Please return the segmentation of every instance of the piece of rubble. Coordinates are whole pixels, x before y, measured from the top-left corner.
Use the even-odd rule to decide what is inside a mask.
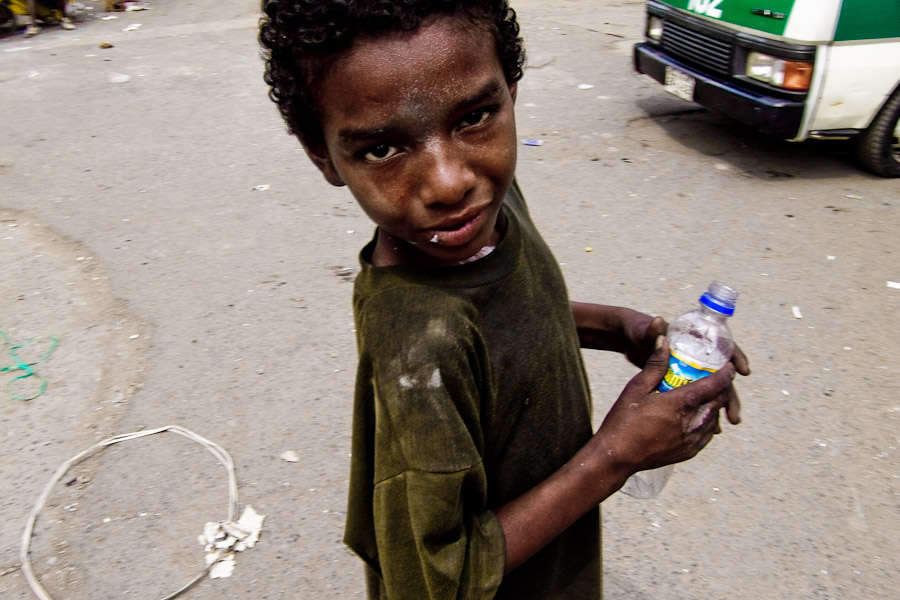
[[[237,522],[225,521],[217,523],[209,522],[204,525],[203,533],[198,538],[198,542],[204,546],[206,564],[209,568],[209,575],[212,579],[229,577],[233,572],[235,565],[235,553],[240,552],[255,545],[259,538],[265,516],[258,513],[248,504]]]

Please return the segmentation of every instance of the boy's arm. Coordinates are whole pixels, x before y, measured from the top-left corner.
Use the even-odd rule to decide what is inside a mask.
[[[735,371],[730,364],[711,376],[664,394],[655,393],[654,389],[664,374],[668,363],[668,343],[659,336],[656,350],[649,358],[643,371],[630,381],[591,440],[567,463],[554,474],[521,496],[494,511],[503,529],[506,542],[505,573],[510,572],[559,535],[589,510],[594,508],[621,487],[629,476],[635,472],[689,459],[698,453],[719,431],[719,410],[728,403],[730,396],[726,393]]]
[[[629,361],[642,368],[653,351],[656,338],[666,333],[667,323],[661,316],[655,318],[628,308],[577,302],[570,302],[577,330],[581,347],[590,349],[615,351],[625,354]]]

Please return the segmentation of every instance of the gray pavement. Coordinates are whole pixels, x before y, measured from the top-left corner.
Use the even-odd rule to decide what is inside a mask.
[[[361,566],[341,544],[348,467],[350,411],[355,354],[350,298],[357,253],[373,229],[346,191],[329,187],[316,173],[266,97],[255,38],[257,1],[151,0],[152,9],[101,20],[101,2],[87,1],[93,15],[72,32],[48,28],[35,38],[0,37],[0,329],[17,342],[38,335],[33,350],[57,335],[60,346],[34,369],[49,382],[44,394],[26,403],[0,393],[0,598],[32,598],[19,565],[19,537],[41,489],[62,462],[110,435],[176,423],[228,449],[235,461],[241,502],[268,516],[258,546],[239,555],[232,578],[200,581],[184,598],[364,598]],[[640,501],[617,494],[603,505],[606,599],[892,599],[900,587],[897,523],[900,510],[898,313],[900,292],[886,283],[900,281],[900,183],[860,172],[846,146],[780,143],[677,100],[631,70],[629,49],[642,35],[643,2],[516,0],[531,59],[517,103],[519,137],[543,139],[543,147],[521,146],[518,176],[538,224],[563,265],[573,298],[628,306],[670,318],[690,307],[711,278],[726,281],[742,292],[732,327],[755,372],[737,384],[744,404],[744,424],[727,428],[698,458],[681,466],[659,499]],[[55,599],[159,598],[181,586],[203,567],[202,547],[195,541],[205,522],[224,520],[228,502],[227,473],[203,447],[176,435],[158,434],[113,446],[70,470],[38,518],[31,555],[36,573]],[[587,356],[598,421],[634,371],[618,356]]]

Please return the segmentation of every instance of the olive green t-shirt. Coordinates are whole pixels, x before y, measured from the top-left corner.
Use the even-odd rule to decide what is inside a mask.
[[[366,562],[370,597],[394,600],[515,598],[583,600],[600,597],[601,574],[599,509],[589,513],[532,558],[504,578],[504,535],[492,510],[522,494],[560,468],[592,435],[590,396],[574,323],[559,266],[529,218],[519,187],[514,183],[503,205],[508,228],[494,252],[474,262],[441,269],[405,266],[373,267],[370,262],[374,241],[361,252],[361,271],[355,283],[354,306],[359,358],[355,397],[350,487],[344,542]]]

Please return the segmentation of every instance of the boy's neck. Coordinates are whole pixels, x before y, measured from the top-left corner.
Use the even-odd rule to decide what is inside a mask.
[[[380,267],[408,265],[432,267],[441,267],[452,266],[440,262],[416,246],[389,233],[379,228],[377,232],[375,247],[372,254],[371,261],[373,266]],[[493,248],[500,243],[506,230],[507,220],[505,213],[502,209],[498,215],[494,231],[484,248],[474,254],[489,255],[490,250],[482,252],[486,248]],[[462,261],[460,264],[470,261]]]

